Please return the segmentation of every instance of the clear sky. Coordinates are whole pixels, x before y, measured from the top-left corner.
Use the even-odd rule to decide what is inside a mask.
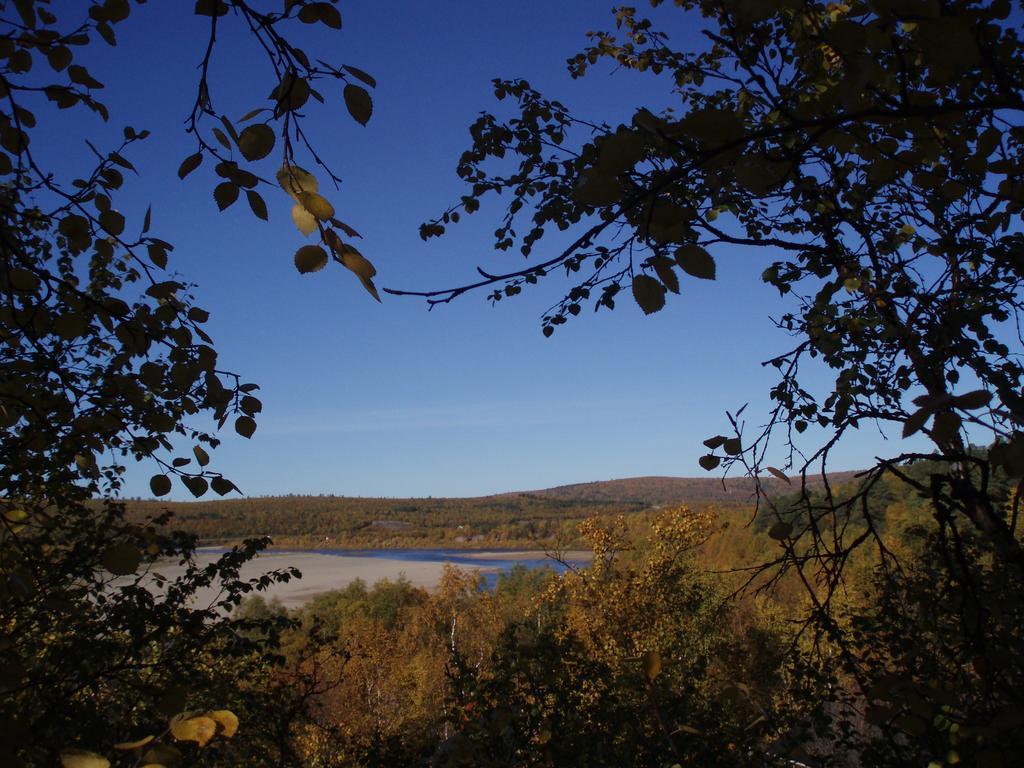
[[[133,157],[143,175],[129,184],[127,198],[153,202],[154,233],[176,243],[171,266],[196,284],[199,303],[213,313],[209,326],[225,366],[260,384],[264,412],[251,442],[226,431],[212,462],[247,494],[320,493],[372,496],[471,495],[648,474],[700,476],[701,440],[728,428],[724,413],[748,402],[751,425],[763,419],[772,378],[759,362],[786,348],[787,340],[768,320],[782,309],[776,293],[759,281],[770,254],[737,249],[719,257],[717,282],[684,280],[683,293],[658,314],[646,318],[625,294],[615,312],[586,312],[545,340],[538,318],[561,294],[558,280],[492,308],[481,293],[428,313],[422,301],[385,296],[379,305],[337,264],[315,275],[298,275],[291,256],[305,242],[290,222],[288,196],[266,190],[271,222],[258,222],[243,203],[219,215],[211,196],[213,172],[206,166],[182,183],[175,175],[179,162],[195,149],[182,127],[194,99],[195,71],[205,44],[204,22],[188,15],[192,3],[178,0],[139,7],[119,30],[119,48],[99,50],[93,72],[103,83],[117,133],[125,122],[154,133]],[[487,207],[440,240],[422,243],[416,229],[463,191],[454,170],[459,153],[469,145],[468,126],[481,110],[495,107],[491,78],[520,77],[584,115],[613,122],[627,120],[637,106],[662,106],[670,96],[665,81],[599,72],[581,82],[570,81],[563,62],[585,44],[585,30],[612,27],[610,5],[592,0],[504,3],[480,0],[422,2],[342,3],[343,31],[301,30],[306,48],[335,63],[350,63],[372,73],[378,81],[373,118],[365,129],[347,117],[338,88],[327,88],[328,104],[309,111],[310,134],[345,184],[329,195],[341,218],[362,232],[361,250],[378,266],[378,286],[424,289],[450,286],[473,278],[477,263],[501,270],[519,263],[519,256],[493,254],[489,245],[501,211]],[[259,54],[242,35],[226,32],[214,62],[215,106],[237,116],[264,104],[272,83]],[[866,467],[877,453],[900,450],[867,428],[835,452],[834,469]],[[83,132],[55,124],[49,138],[65,167],[89,161],[83,138],[104,135],[98,124]],[[151,466],[131,470],[125,495],[147,495]],[[669,12],[676,38],[695,34],[681,14]],[[269,177],[281,160],[264,160]]]

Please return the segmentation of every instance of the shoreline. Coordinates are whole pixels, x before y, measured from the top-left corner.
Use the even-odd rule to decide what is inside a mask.
[[[431,560],[405,559],[380,555],[357,554],[357,550],[340,550],[336,553],[283,549],[264,551],[241,567],[240,576],[243,580],[256,579],[271,570],[294,566],[301,572],[302,578],[272,585],[266,590],[251,593],[270,601],[276,597],[288,609],[298,608],[318,595],[346,587],[359,578],[370,586],[381,580],[396,580],[403,577],[414,586],[432,590],[438,586],[448,561],[442,553],[449,553],[460,562],[449,563],[460,569],[487,575],[503,572],[502,562],[550,560],[542,550],[520,550],[504,552],[493,550],[418,550],[442,554]],[[178,563],[167,562],[154,565],[151,571],[173,580],[185,570]],[[197,591],[195,605],[209,605],[216,601],[219,590],[212,586]],[[201,566],[212,562],[223,548],[201,547],[196,553],[196,561]],[[560,553],[569,561],[590,561],[592,553],[579,551]],[[413,552],[417,550],[392,550],[398,552]],[[388,550],[370,550],[383,553]]]

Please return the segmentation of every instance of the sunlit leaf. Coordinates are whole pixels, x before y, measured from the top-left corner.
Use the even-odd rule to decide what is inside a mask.
[[[220,729],[219,734],[225,738],[231,738],[237,732],[239,724],[239,719],[234,713],[228,710],[217,710],[207,713],[207,716],[216,722]]]
[[[176,740],[194,742],[201,747],[206,746],[217,733],[217,722],[210,717],[204,716],[187,717],[179,715],[172,719],[170,725],[170,733]]]
[[[348,244],[341,244],[334,248],[336,254],[344,266],[358,276],[365,289],[379,302],[380,298],[372,279],[376,274],[376,270],[372,263],[363,256],[355,247]]]
[[[135,741],[115,743],[113,746],[114,749],[122,751],[130,751],[135,749],[139,749],[147,745],[155,739],[154,735],[149,735]]]
[[[317,229],[317,220],[313,215],[300,204],[296,204],[291,210],[291,215],[294,223],[299,230],[303,234],[307,236]]]
[[[318,192],[318,182],[312,174],[298,166],[285,164],[277,172],[276,177],[281,187],[299,203],[302,192]]]
[[[303,192],[299,197],[300,204],[319,221],[326,221],[332,218],[335,212],[333,207],[327,199],[315,192]]]
[[[61,764],[63,768],[110,768],[110,761],[106,758],[94,752],[78,749],[67,749],[61,751],[60,756]]]

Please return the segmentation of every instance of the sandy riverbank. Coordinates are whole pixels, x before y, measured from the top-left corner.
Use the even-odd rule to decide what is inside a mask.
[[[275,584],[261,594],[268,600],[277,597],[287,608],[296,608],[321,593],[345,587],[356,579],[361,579],[369,585],[383,579],[394,580],[403,576],[416,586],[433,589],[439,582],[446,563],[376,557],[333,555],[298,551],[276,552],[263,552],[259,557],[243,566],[240,573],[243,579],[257,578],[268,571],[291,567],[299,568],[303,578],[283,584]],[[459,557],[479,561],[479,563],[461,563],[457,566],[466,570],[492,573],[501,569],[492,562],[499,560],[537,560],[545,557],[545,552],[502,552],[472,551],[459,553]],[[175,564],[160,564],[152,570],[170,579],[180,576],[184,568]],[[196,605],[207,605],[217,600],[218,592],[212,587],[198,591]],[[218,554],[200,551],[196,557],[201,566],[212,562]],[[589,559],[590,553],[563,553],[577,560]]]

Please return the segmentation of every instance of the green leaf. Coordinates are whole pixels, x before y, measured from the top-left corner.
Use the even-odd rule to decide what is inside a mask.
[[[662,309],[665,305],[665,297],[666,291],[664,286],[654,278],[647,275],[641,274],[635,276],[632,283],[632,293],[637,303],[644,312],[649,315]]]
[[[246,190],[246,194],[247,200],[252,211],[257,217],[265,221],[268,221],[268,212],[266,204],[260,194],[253,190]]]
[[[938,412],[935,416],[931,429],[931,436],[934,441],[941,444],[953,441],[956,437],[962,424],[960,416],[953,411],[945,410]]]
[[[208,465],[210,461],[209,454],[199,445],[193,447],[193,452],[200,467],[204,467]]]
[[[591,168],[580,175],[572,191],[572,196],[580,205],[592,207],[601,207],[617,203],[623,196],[623,189],[614,173],[607,172],[599,168]]]
[[[984,390],[977,390],[952,398],[952,403],[957,407],[966,410],[975,410],[987,407],[992,398],[992,393]]]
[[[107,209],[99,214],[98,220],[102,228],[111,235],[118,236],[124,231],[125,225],[125,219],[123,215],[111,209]]]
[[[674,270],[674,264],[668,257],[657,257],[652,260],[652,265],[658,278],[667,290],[675,294],[680,294],[680,285],[678,277]]]
[[[248,416],[241,416],[236,419],[234,427],[236,432],[240,435],[246,438],[251,438],[255,431],[257,426],[255,420]]]
[[[299,20],[305,23],[313,23],[320,22],[333,29],[341,29],[342,23],[340,14],[334,6],[325,2],[317,2],[303,6],[298,15]]]
[[[165,474],[157,474],[150,478],[150,489],[154,496],[158,497],[166,495],[171,491],[172,485],[170,478]]]
[[[301,274],[305,274],[319,271],[325,267],[328,261],[328,254],[324,249],[316,245],[307,245],[299,248],[294,257],[294,262],[297,269]]]
[[[695,244],[688,244],[677,248],[675,255],[676,261],[683,270],[690,275],[701,279],[714,280],[716,276],[716,268],[714,260],[705,249]]]
[[[198,476],[185,476],[181,478],[183,483],[194,497],[199,498],[205,494],[208,488],[208,483],[205,478]]]
[[[272,93],[271,98],[275,99],[277,103],[275,113],[279,114],[300,109],[308,100],[310,93],[310,83],[293,71],[286,74],[282,80]]]
[[[200,152],[198,152],[185,158],[182,162],[178,170],[178,175],[180,179],[184,179],[189,174],[197,168],[202,162],[205,156]]]
[[[905,420],[902,432],[903,438],[908,438],[920,430],[928,420],[932,413],[930,409],[926,408],[922,408],[912,414]]]
[[[275,144],[275,135],[271,127],[265,124],[255,124],[245,128],[239,136],[238,143],[239,149],[245,159],[251,161],[259,160],[269,155]]]
[[[372,115],[373,108],[372,99],[368,91],[361,87],[351,84],[347,84],[343,91],[344,101],[349,113],[356,121],[365,126],[369,121]]]
[[[214,492],[221,496],[223,496],[237,489],[232,482],[220,476],[218,476],[211,479],[210,486]]]
[[[223,211],[234,203],[238,198],[240,189],[238,185],[233,182],[228,181],[218,184],[215,188],[213,194],[219,210]]]
[[[344,70],[369,86],[375,88],[376,86],[376,82],[374,78],[364,71],[356,67],[348,65],[342,65]]]
[[[120,543],[109,547],[102,553],[101,562],[106,570],[115,575],[130,575],[135,573],[141,563],[141,551],[133,545],[128,543]]]
[[[225,0],[197,0],[194,9],[194,14],[202,16],[215,17],[224,16],[228,11],[228,6]]]
[[[721,461],[720,457],[711,454],[707,454],[699,458],[698,462],[701,467],[707,471],[711,471],[718,467]]]

